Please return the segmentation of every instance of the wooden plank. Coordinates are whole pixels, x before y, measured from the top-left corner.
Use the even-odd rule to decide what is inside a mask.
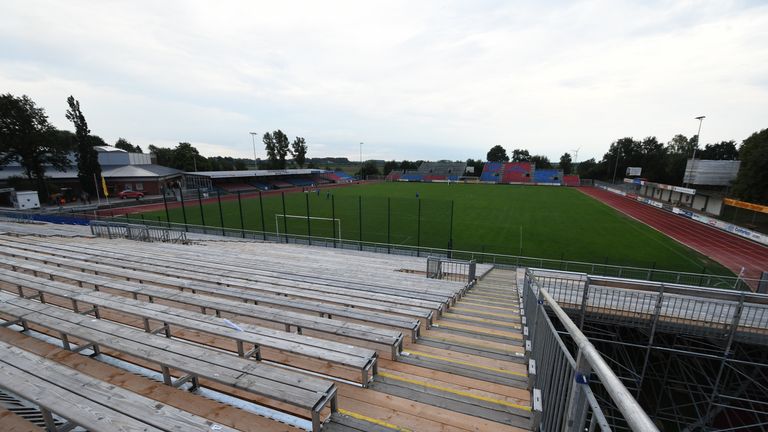
[[[22,365],[24,367],[16,367],[25,371],[34,371],[34,376],[48,382],[52,386],[63,388],[91,402],[83,409],[90,410],[98,410],[102,407],[109,407],[127,416],[163,430],[205,431],[218,430],[223,432],[235,430],[173,407],[163,405],[137,394],[121,388],[113,386],[44,358],[20,349],[0,341],[0,360],[9,366]],[[53,412],[60,412],[55,407]]]
[[[36,404],[94,432],[102,431],[107,432],[115,431],[126,432],[140,431],[145,432],[162,432],[162,429],[150,426],[140,421],[107,407],[101,406],[97,409],[92,409],[94,405],[91,401],[62,388],[51,384],[29,373],[5,363],[0,363],[0,386]]]
[[[267,304],[275,306],[317,312],[330,316],[345,317],[367,322],[383,324],[391,327],[402,328],[412,331],[416,325],[414,320],[385,313],[381,313],[344,306],[336,306],[319,302],[304,301],[280,296],[255,293],[251,290],[217,286],[199,287],[195,288],[184,282],[176,282],[176,287],[180,289],[188,289],[218,295]],[[65,270],[57,268],[53,274],[80,282],[86,282],[102,286],[126,291],[137,292],[147,289],[141,284],[134,284],[118,281],[98,275],[89,275],[85,273]],[[25,264],[19,260],[14,260],[0,257],[0,262],[10,266],[16,266],[22,268],[31,268],[30,263]],[[43,271],[49,266],[41,266],[36,270]],[[73,267],[80,268],[76,262],[70,261]],[[429,313],[425,312],[425,316],[430,317]],[[395,310],[388,307],[387,310]]]
[[[150,297],[164,298],[192,305],[226,311],[221,305],[229,307],[236,306],[239,312],[243,309],[252,309],[251,314],[263,319],[301,327],[314,328],[318,325],[318,330],[336,333],[341,331],[345,336],[361,338],[365,335],[364,340],[392,345],[402,337],[400,332],[368,326],[331,320],[321,317],[310,316],[256,305],[246,307],[242,302],[235,302],[218,297],[186,295],[179,291],[139,284],[119,281],[106,277],[28,262],[23,260],[0,257],[0,263],[12,268],[23,269],[39,273],[47,274],[56,279],[67,279],[76,282],[80,285],[84,283],[134,294],[141,294]],[[334,306],[329,307],[322,304],[314,304],[307,308],[313,311],[323,311],[327,314],[346,315],[356,318],[366,319],[367,315],[374,317],[381,316],[352,308],[349,313]],[[390,325],[412,329],[418,322],[411,320],[404,320],[398,317],[384,316],[383,321]],[[301,307],[304,303],[282,297],[275,302],[292,308]],[[263,297],[250,295],[245,298],[237,297],[241,300],[263,301]],[[211,292],[232,296],[226,289],[217,288]],[[18,273],[12,274],[5,271],[3,274],[9,277],[15,277]],[[272,303],[272,299],[267,299],[266,303]]]
[[[14,413],[1,406],[0,407],[0,430],[7,432],[45,432],[43,429]]]
[[[173,257],[166,253],[161,255],[155,253],[137,252],[132,251],[134,243],[122,248],[119,254],[114,252],[111,248],[102,248],[94,242],[81,245],[76,248],[64,245],[55,245],[55,239],[51,239],[46,246],[49,250],[55,248],[66,250],[70,253],[91,254],[91,258],[82,258],[106,263],[108,259],[116,259],[124,265],[139,263],[153,265],[155,270],[164,267],[173,268],[176,273],[190,279],[200,278],[201,274],[212,274],[255,282],[264,281],[289,287],[304,286],[301,284],[311,284],[312,288],[317,290],[322,289],[333,293],[335,289],[345,289],[350,290],[348,294],[356,293],[361,296],[373,296],[386,294],[413,299],[435,301],[445,301],[447,293],[433,294],[427,289],[419,289],[412,287],[405,289],[401,287],[371,287],[362,283],[351,283],[344,280],[327,281],[315,275],[301,275],[294,273],[279,273],[258,270],[258,265],[254,264],[246,268],[209,261],[211,256],[201,256],[194,259]],[[194,268],[201,270],[197,272],[188,272],[183,269]]]
[[[173,340],[61,310],[56,307],[37,304],[28,300],[8,299],[6,294],[0,294],[0,298],[5,297],[5,302],[0,303],[1,311],[74,336],[143,359],[168,366],[237,388],[310,409],[329,391],[333,389],[333,384],[273,366],[262,364],[186,343]]]
[[[243,410],[179,389],[171,387],[93,359],[61,349],[42,341],[8,329],[0,328],[0,340],[25,350],[50,359],[82,373],[161,402],[242,431],[253,432],[300,432],[300,430]]]

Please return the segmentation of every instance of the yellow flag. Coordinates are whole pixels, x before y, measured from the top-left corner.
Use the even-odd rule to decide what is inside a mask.
[[[108,197],[109,195],[106,183],[104,178],[102,175],[101,179],[101,183],[103,191],[105,197]]]

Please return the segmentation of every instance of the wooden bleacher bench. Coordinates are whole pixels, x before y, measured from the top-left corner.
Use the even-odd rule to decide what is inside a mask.
[[[423,321],[427,329],[431,325],[434,311],[443,311],[443,303],[430,302],[428,307],[418,306],[419,301],[401,298],[395,300],[393,296],[354,292],[344,289],[303,287],[267,284],[222,276],[216,273],[185,270],[191,266],[177,267],[162,266],[146,258],[129,261],[105,257],[108,253],[101,256],[83,254],[81,249],[68,247],[54,248],[42,245],[7,244],[0,251],[12,256],[23,256],[19,250],[35,252],[53,257],[74,259],[80,268],[143,281],[160,283],[164,285],[202,291],[225,287],[237,290],[242,296],[257,291],[269,297],[259,300],[254,298],[250,300],[268,303],[270,293],[284,297],[288,295],[313,302],[336,303],[349,309],[357,308],[417,318]],[[344,316],[344,310],[338,310],[327,314]],[[52,257],[49,262],[57,263]],[[37,255],[36,259],[45,260]]]
[[[0,314],[11,317],[5,324],[18,324],[26,329],[31,324],[40,326],[60,334],[63,348],[77,352],[91,348],[97,356],[104,347],[160,366],[166,384],[177,387],[191,381],[193,389],[199,387],[199,379],[204,379],[242,390],[306,410],[312,420],[313,431],[318,432],[322,426],[321,413],[328,405],[332,413],[337,411],[335,383],[259,362],[248,360],[197,345],[168,338],[66,310],[59,307],[22,298],[6,292],[0,292]],[[69,341],[72,337],[88,342],[74,349]],[[172,370],[180,371],[186,375],[174,380]]]
[[[93,432],[134,431],[216,431],[229,432],[235,430],[190,413],[156,401],[125,389],[102,381],[53,361],[0,341],[0,387],[40,406],[48,431],[65,430],[70,426],[79,426]],[[54,423],[52,412],[65,419],[70,423],[57,429]]]
[[[235,341],[237,346],[239,356],[260,358],[259,347],[263,346],[300,356],[329,362],[342,367],[359,371],[362,385],[367,387],[370,380],[376,372],[377,358],[375,351],[348,345],[241,323],[236,323],[236,329],[220,318],[173,307],[129,299],[111,294],[94,291],[7,270],[0,268],[0,281],[11,286],[16,285],[20,297],[25,289],[70,300],[74,312],[82,310],[82,303],[93,305],[97,310],[106,309],[139,317],[143,320],[145,332],[162,333],[171,338],[171,325],[191,330],[195,330]],[[150,320],[161,322],[164,325],[156,329],[150,328]],[[246,352],[245,346],[253,345],[254,349]]]
[[[366,280],[350,280],[350,276],[330,278],[324,278],[318,274],[302,274],[297,270],[286,271],[286,265],[282,264],[282,271],[261,270],[262,262],[243,263],[238,267],[237,257],[230,257],[225,265],[218,260],[219,254],[214,257],[195,255],[187,256],[187,253],[172,254],[168,247],[164,254],[160,255],[153,251],[148,251],[132,243],[120,245],[120,253],[114,252],[114,244],[108,245],[95,241],[78,244],[76,248],[69,244],[62,243],[57,239],[45,239],[46,245],[76,252],[96,255],[101,258],[108,257],[126,261],[149,263],[158,266],[168,266],[179,269],[195,268],[212,274],[255,281],[259,280],[280,285],[297,286],[309,284],[317,289],[324,287],[349,290],[357,295],[375,296],[380,295],[392,295],[406,298],[413,302],[420,301],[441,302],[447,305],[454,304],[464,287],[456,287],[452,289],[429,287],[423,287],[431,281],[426,278],[408,286],[380,286]],[[40,242],[40,240],[25,238],[12,239],[21,242]],[[334,274],[338,275],[341,269],[336,268]],[[357,278],[361,277],[357,271]]]
[[[345,309],[335,306],[302,302],[282,297],[271,298],[256,294],[238,297],[224,288],[216,287],[203,292],[237,298],[241,301],[201,295],[193,292],[182,292],[167,288],[155,287],[149,284],[125,282],[98,275],[93,275],[79,271],[65,269],[16,258],[10,258],[0,255],[0,265],[9,266],[12,270],[23,269],[37,274],[41,273],[77,282],[80,286],[84,284],[121,291],[131,295],[137,300],[140,294],[150,299],[156,298],[199,307],[203,313],[211,309],[218,314],[225,312],[271,322],[283,324],[288,333],[294,327],[299,334],[303,328],[344,337],[361,340],[378,345],[384,345],[394,360],[402,350],[403,342],[402,333],[395,331],[359,324],[330,319],[331,314],[409,330],[415,340],[419,333],[419,322],[355,309]],[[261,305],[246,304],[243,300],[272,305],[284,306],[293,309],[304,309],[322,315],[316,316],[277,309]],[[78,269],[76,261],[67,259],[66,263]]]

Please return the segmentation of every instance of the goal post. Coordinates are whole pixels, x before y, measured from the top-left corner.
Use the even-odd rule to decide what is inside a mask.
[[[299,219],[305,221],[308,219],[311,221],[328,221],[332,224],[331,227],[336,226],[336,240],[342,240],[341,229],[341,218],[316,217],[312,216],[308,217],[304,215],[279,214],[275,214],[275,221],[276,233],[279,239],[281,235],[281,221],[285,219],[286,223],[288,219]],[[283,234],[290,234],[287,230],[287,226],[283,228]],[[332,234],[327,237],[331,237],[334,235]]]

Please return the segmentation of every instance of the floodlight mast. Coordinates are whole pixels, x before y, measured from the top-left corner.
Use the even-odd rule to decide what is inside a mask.
[[[256,151],[255,140],[255,136],[259,134],[256,132],[250,132],[250,134],[252,137],[253,146],[254,158],[254,170],[256,170],[258,168],[257,163]]]
[[[701,143],[700,137],[700,133],[703,120],[707,116],[699,116],[694,118],[699,121],[699,125],[696,137],[697,139],[696,146],[693,147],[693,151],[691,163],[691,167],[689,173],[688,180],[690,180],[693,176],[695,164],[695,160],[697,148],[699,143]],[[688,187],[689,185],[689,181],[685,181],[683,186]]]

